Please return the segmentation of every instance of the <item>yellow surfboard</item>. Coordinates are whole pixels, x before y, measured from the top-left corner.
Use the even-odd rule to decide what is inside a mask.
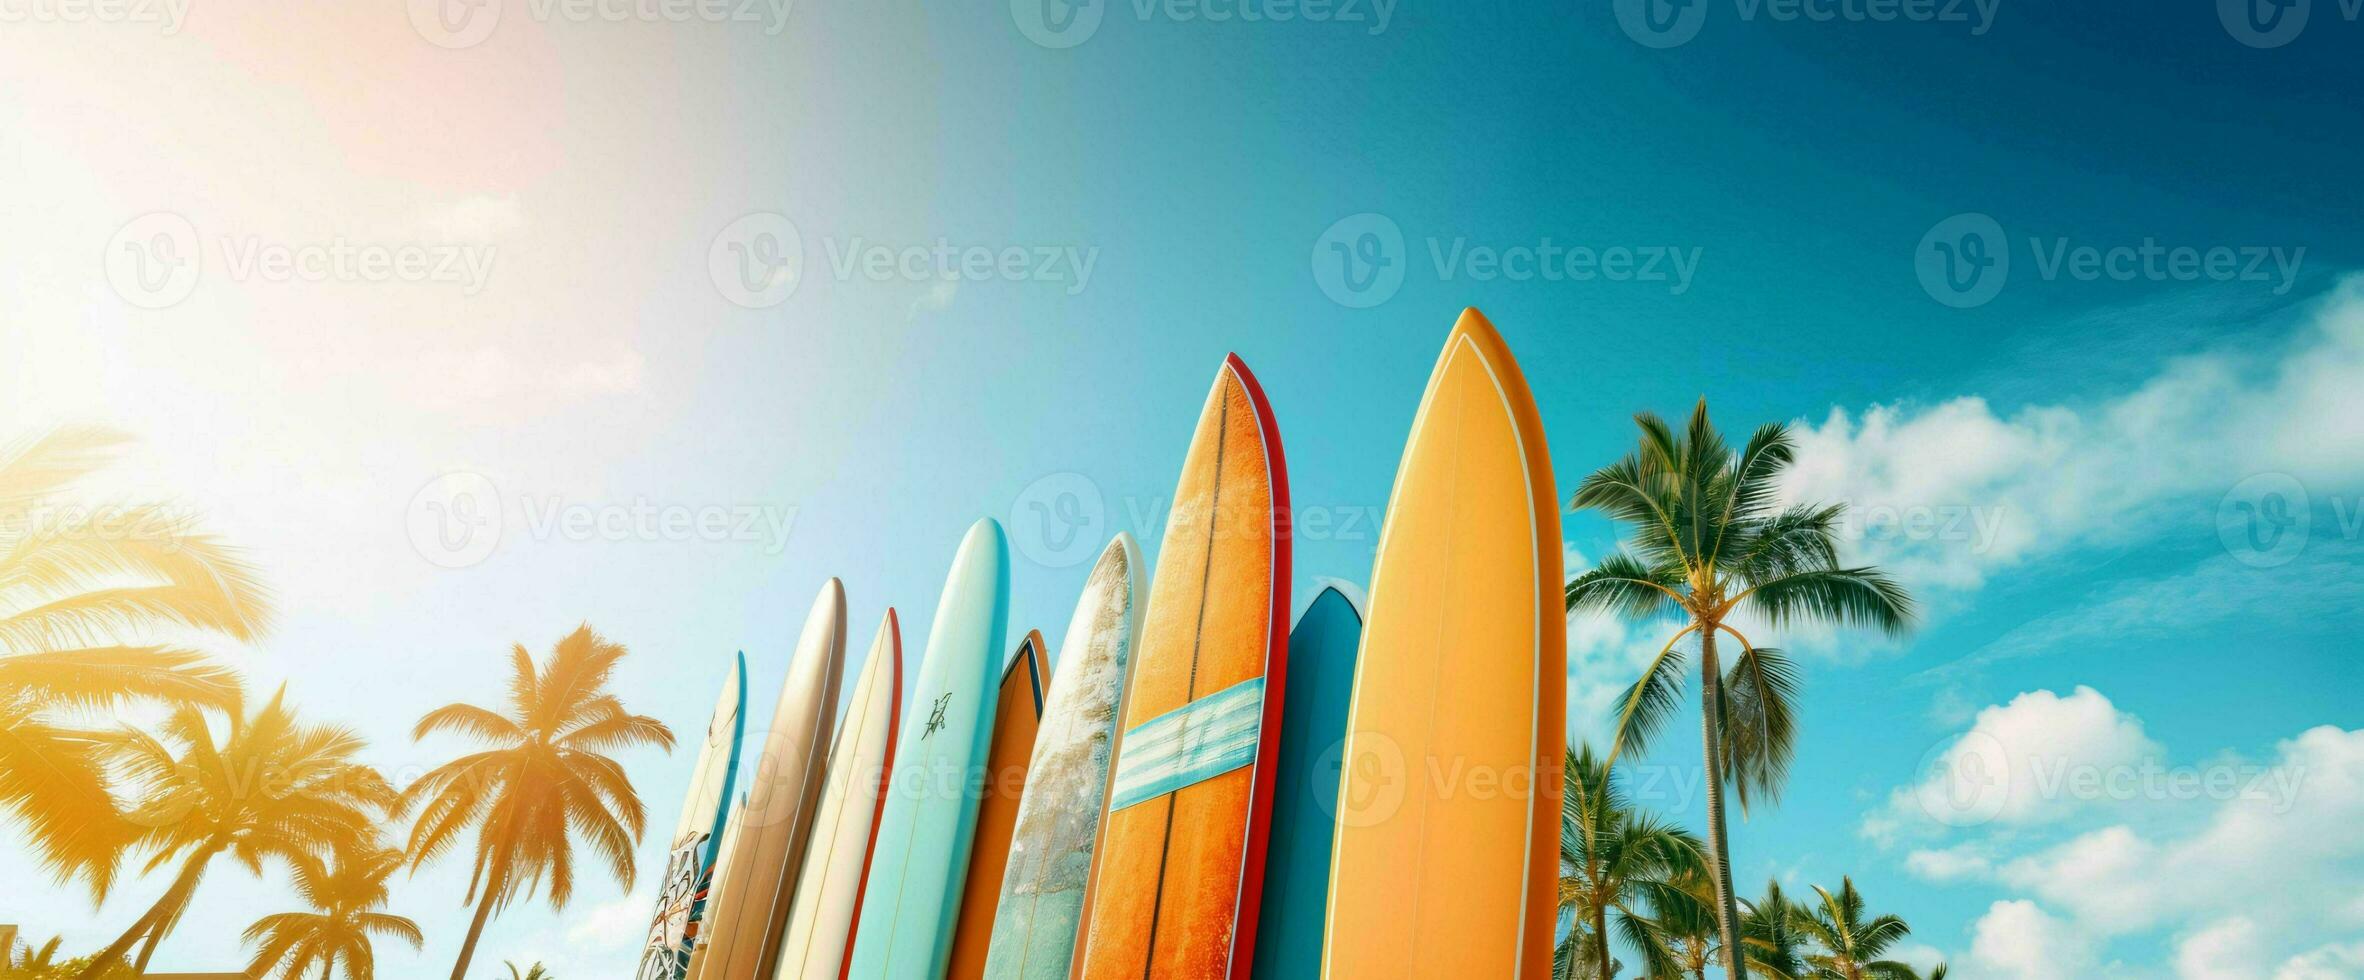
[[[1492,324],[1472,308],[1455,324],[1429,382],[1402,458],[1374,565],[1344,751],[1322,970],[1325,980],[1450,977],[1462,980],[1546,980],[1550,975],[1556,894],[1560,766],[1565,743],[1563,565],[1556,493],[1540,420],[1525,379]]]

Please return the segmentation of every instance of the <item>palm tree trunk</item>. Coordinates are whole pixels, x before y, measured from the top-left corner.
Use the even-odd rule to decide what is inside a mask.
[[[1596,901],[1594,905],[1593,924],[1594,933],[1597,938],[1599,973],[1600,980],[1614,980],[1614,967],[1609,945],[1609,937],[1606,930],[1605,911],[1602,903]]]
[[[323,971],[321,975],[321,980],[331,980],[333,972],[336,956],[336,954],[333,950],[328,953],[323,966]]]
[[[482,932],[485,927],[496,898],[505,883],[505,875],[495,872],[481,896],[474,917],[451,975],[451,980],[464,980]]]
[[[1705,763],[1705,796],[1708,813],[1708,839],[1716,895],[1720,953],[1726,976],[1732,980],[1746,980],[1735,932],[1737,906],[1732,884],[1722,784],[1720,706],[1722,702],[1720,667],[1716,651],[1715,625],[1706,623],[1700,631],[1701,649],[1703,751]]]
[[[99,977],[106,969],[123,964],[125,956],[135,943],[145,942],[134,965],[135,972],[143,972],[156,947],[171,929],[187,906],[210,859],[226,847],[226,842],[210,841],[191,854],[167,891],[111,944],[93,956],[88,968],[78,975],[77,980]]]

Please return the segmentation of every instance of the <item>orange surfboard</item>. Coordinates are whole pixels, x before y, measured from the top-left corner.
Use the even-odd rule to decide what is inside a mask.
[[[1071,975],[1088,980],[1244,980],[1252,963],[1285,670],[1290,567],[1286,470],[1277,430],[1263,392],[1235,355],[1220,370],[1195,431],[1173,499],[1130,679],[1102,830],[1086,900],[1088,928]]]
[[[1522,374],[1495,329],[1474,308],[1461,314],[1432,375],[1403,455],[1376,557],[1347,727],[1325,933],[1324,980],[1449,977],[1471,980],[1549,980],[1555,911],[1565,684],[1563,573],[1558,504],[1540,419]]]
[[[995,728],[982,784],[974,842],[946,974],[947,980],[975,980],[983,975],[1011,841],[1041,719],[1048,672],[1041,653],[1044,642],[1038,630],[1029,632],[1006,669],[999,689]]]

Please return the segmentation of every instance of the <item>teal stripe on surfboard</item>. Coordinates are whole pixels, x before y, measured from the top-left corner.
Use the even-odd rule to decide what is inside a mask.
[[[850,980],[893,980],[944,976],[975,831],[977,803],[969,784],[980,775],[990,749],[1007,624],[1009,566],[1005,538],[999,524],[987,518],[970,528],[952,563],[897,743],[897,758],[879,828],[846,977]]]
[[[1362,627],[1362,615],[1355,601],[1335,586],[1324,589],[1308,606],[1291,631],[1285,699],[1253,976],[1259,980],[1299,980],[1320,974],[1336,799],[1341,780],[1340,764]]]
[[[1167,794],[1253,763],[1260,747],[1259,736],[1264,708],[1264,677],[1254,677],[1196,700],[1129,729],[1122,740],[1109,808],[1111,813]]]

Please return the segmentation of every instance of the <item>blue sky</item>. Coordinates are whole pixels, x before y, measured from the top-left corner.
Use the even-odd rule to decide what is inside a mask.
[[[1791,493],[1857,507],[1852,553],[1895,569],[1925,601],[1927,623],[1906,642],[1819,632],[1774,634],[1806,664],[1805,737],[1784,799],[1735,827],[1742,887],[1855,881],[1964,977],[2308,977],[2364,974],[2364,721],[2355,705],[2364,368],[2364,195],[2351,175],[2364,134],[2352,63],[2364,26],[2324,0],[2294,39],[2259,48],[2210,8],[2005,4],[1944,21],[1782,18],[1782,4],[1705,0],[1687,41],[1625,30],[1619,5],[1362,4],[1210,22],[1235,6],[1099,4],[1059,35],[1030,0],[927,10],[810,0],[722,23],[497,0],[457,33],[385,12],[185,8],[177,23],[29,23],[0,36],[0,125],[16,175],[0,191],[20,232],[0,244],[8,428],[95,418],[144,438],[118,489],[187,501],[264,564],[285,608],[280,630],[254,649],[223,651],[259,684],[285,679],[304,710],[360,726],[389,771],[435,763],[459,747],[407,742],[409,723],[436,703],[496,697],[498,655],[513,641],[542,649],[581,620],[632,646],[627,698],[687,733],[700,729],[732,650],[747,649],[760,713],[821,578],[846,579],[857,650],[889,602],[917,648],[959,533],[981,514],[1013,525],[1016,629],[1063,627],[1086,566],[1028,516],[1072,498],[1085,540],[1129,529],[1151,550],[1196,409],[1227,350],[1259,373],[1279,417],[1298,506],[1331,522],[1299,541],[1297,590],[1365,578],[1398,452],[1436,347],[1460,307],[1479,306],[1502,328],[1537,389],[1563,488],[1631,445],[1633,411],[1679,413],[1704,394],[1727,431],[1794,420],[1806,451]],[[564,914],[523,906],[495,920],[483,954],[612,975],[631,959],[648,900],[590,886]],[[1584,738],[1664,630],[1583,620],[1571,627],[1571,727]],[[233,962],[244,914],[287,890],[223,867],[160,962],[193,970]],[[341,269],[273,278],[250,255],[324,253],[337,241],[484,258],[480,281]],[[141,881],[89,917],[51,895],[0,901],[0,919],[96,946],[162,887]],[[430,868],[396,894],[431,939],[404,975],[448,963],[465,922],[457,867]],[[200,271],[156,292],[96,256],[185,227]],[[1660,805],[1696,821],[1695,745],[1676,736],[1636,770]],[[418,533],[457,494],[499,509],[498,535],[450,552]],[[690,756],[632,758],[656,828],[671,827]],[[1972,758],[2010,774],[2003,800],[1934,808]],[[1616,529],[1581,515],[1566,525],[1574,556],[1614,549]],[[1954,291],[1937,245],[2000,264]],[[2234,789],[2177,790],[2153,769],[2237,780]]]

